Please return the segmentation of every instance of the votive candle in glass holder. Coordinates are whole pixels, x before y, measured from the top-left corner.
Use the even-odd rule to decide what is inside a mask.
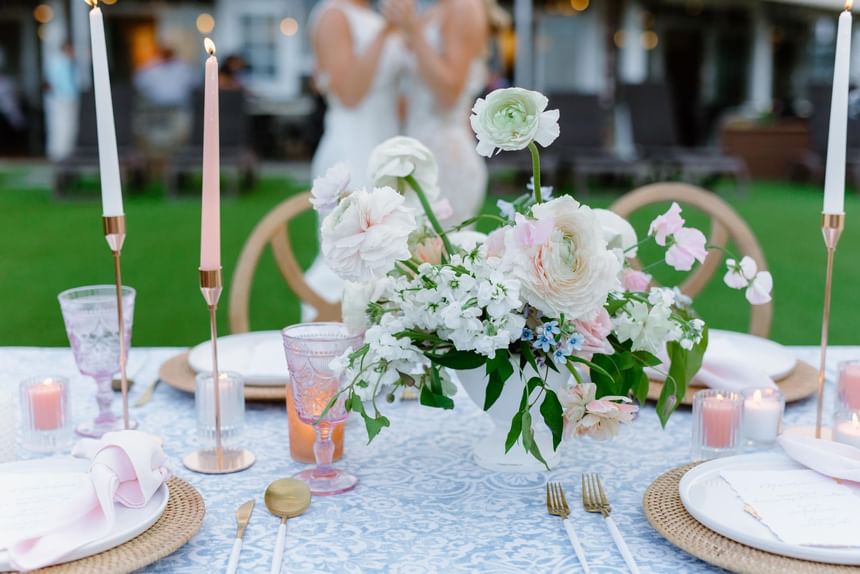
[[[744,438],[751,444],[765,446],[774,444],[779,434],[785,405],[784,397],[779,389],[770,387],[764,388],[753,388],[744,390],[743,429]]]
[[[298,415],[293,398],[291,384],[286,384],[286,405],[288,417],[290,456],[294,461],[312,465],[315,461],[313,450],[316,434],[314,427],[301,421]],[[332,460],[334,462],[342,458],[343,453],[345,424],[341,423],[333,426],[332,438],[335,448]]]
[[[15,461],[16,455],[16,406],[13,392],[8,390],[0,390],[0,463]]]
[[[836,411],[847,410],[860,410],[860,361],[856,360],[840,362],[838,366],[837,395],[837,406]]]
[[[220,385],[221,440],[224,447],[236,446],[243,430],[245,409],[244,388],[244,381],[238,373],[227,371],[219,373]],[[203,449],[215,449],[215,428],[214,379],[211,373],[199,373],[196,378],[195,401],[197,416],[197,426],[199,446]]]
[[[20,382],[19,392],[22,417],[22,446],[29,451],[43,453],[56,452],[70,445],[72,438],[68,380],[62,377],[33,377]]]
[[[837,412],[834,417],[833,434],[833,440],[841,443],[860,448],[860,410],[850,410],[844,409]]]
[[[706,389],[695,393],[693,401],[692,458],[697,461],[735,454],[741,445],[744,399],[743,395],[737,392]]]

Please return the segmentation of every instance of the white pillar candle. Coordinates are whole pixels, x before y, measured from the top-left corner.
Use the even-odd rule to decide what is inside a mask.
[[[755,389],[744,401],[743,429],[745,438],[754,442],[767,443],[774,442],[778,436],[784,405],[781,393],[767,393],[773,389]]]
[[[16,459],[16,410],[14,397],[14,393],[8,391],[0,390],[0,463],[10,462]]]
[[[840,214],[844,212],[845,173],[846,161],[848,100],[852,18],[851,9],[853,0],[848,0],[845,5],[845,11],[839,16],[835,58],[826,164],[824,203],[823,212],[829,214]]]
[[[834,441],[860,448],[860,418],[858,418],[857,412],[853,412],[851,420],[837,423],[834,428],[833,437]]]
[[[90,23],[92,58],[93,62],[93,79],[97,124],[103,216],[117,216],[124,215],[114,117],[102,11],[97,5],[99,0],[86,0],[93,7],[89,14]]]

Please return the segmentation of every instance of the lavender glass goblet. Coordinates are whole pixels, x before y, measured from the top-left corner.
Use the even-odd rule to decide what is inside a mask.
[[[282,335],[296,409],[299,419],[314,426],[316,437],[313,448],[317,467],[300,472],[295,477],[307,483],[313,495],[333,495],[352,490],[359,479],[345,470],[336,468],[331,465],[335,445],[331,438],[334,426],[345,421],[348,415],[342,395],[322,418],[323,412],[334,396],[342,389],[345,382],[342,377],[335,374],[330,366],[331,361],[350,349],[356,350],[362,345],[362,337],[351,335],[344,324],[338,323],[305,323],[282,329]]]
[[[68,336],[79,372],[95,379],[97,386],[96,400],[98,405],[98,414],[93,421],[81,423],[76,429],[78,435],[98,438],[107,432],[123,429],[123,420],[112,412],[113,392],[111,386],[113,376],[120,371],[120,351],[117,312],[116,287],[112,285],[97,285],[76,288],[62,292],[58,296]],[[122,291],[126,359],[131,337],[134,306],[136,291],[132,288],[123,286]],[[136,428],[136,422],[129,421],[130,428]]]

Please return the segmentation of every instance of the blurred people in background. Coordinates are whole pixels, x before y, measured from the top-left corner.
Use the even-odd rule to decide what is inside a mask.
[[[0,151],[4,151],[8,148],[14,148],[14,139],[25,136],[26,121],[21,108],[15,82],[6,69],[6,58],[5,53],[0,47]]]
[[[325,0],[314,8],[309,25],[315,58],[314,77],[316,87],[327,99],[323,136],[312,160],[312,175],[315,179],[337,164],[345,163],[350,173],[350,187],[354,189],[369,184],[367,173],[369,155],[375,146],[398,133],[397,102],[398,98],[397,85],[401,52],[399,39],[394,33],[394,28],[379,14],[372,10],[368,0]],[[306,275],[306,279],[312,288],[331,302],[340,300],[344,282],[318,257]],[[308,311],[303,309],[303,319],[310,319]]]
[[[202,83],[202,73],[189,63],[176,57],[174,50],[168,47],[162,47],[159,51],[159,56],[139,69],[134,75],[134,85],[140,97],[138,101],[138,126],[136,131],[140,136],[150,157],[167,157],[189,141],[192,127],[192,115],[191,108],[193,91]]]
[[[223,91],[247,91],[244,81],[244,76],[247,71],[248,67],[247,63],[241,55],[234,54],[226,57],[221,63],[219,71],[219,88]]]
[[[78,130],[79,86],[75,61],[73,44],[69,41],[65,41],[57,52],[49,55],[45,73],[46,105],[46,152],[49,159],[56,162],[67,158],[73,153]]]
[[[483,204],[487,185],[487,167],[476,151],[476,141],[468,122],[470,111],[476,97],[482,93],[488,78],[486,61],[491,31],[490,7],[500,10],[495,3],[484,0],[441,0],[421,13],[417,12],[415,0],[383,0],[383,14],[402,31],[408,51],[404,88],[406,105],[405,134],[421,141],[433,152],[439,165],[439,183],[442,194],[451,204],[453,213],[445,223],[457,224],[476,215]]]

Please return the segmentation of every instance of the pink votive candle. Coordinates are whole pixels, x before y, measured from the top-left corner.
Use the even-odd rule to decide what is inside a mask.
[[[856,361],[848,361],[840,364],[838,384],[838,393],[839,399],[842,404],[842,408],[850,410],[860,410],[860,362]]]
[[[709,458],[729,453],[738,447],[740,443],[743,414],[743,396],[739,393],[707,389],[696,393],[693,402],[693,459]]]
[[[32,420],[32,425],[35,430],[52,430],[60,428],[64,423],[64,383],[51,379],[45,380],[28,388],[29,397]]]

